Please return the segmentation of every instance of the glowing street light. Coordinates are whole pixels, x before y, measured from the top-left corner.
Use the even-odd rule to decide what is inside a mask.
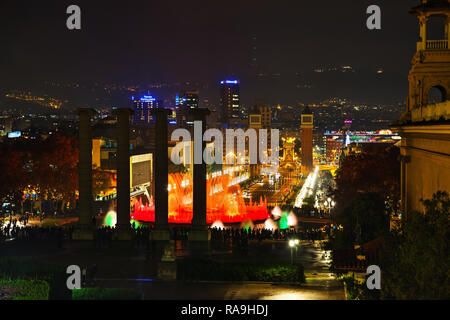
[[[299,240],[297,239],[293,240],[290,240],[289,242],[289,246],[291,250],[291,266],[293,263],[293,249],[295,246],[296,252],[296,257],[297,255],[297,247],[299,244]]]

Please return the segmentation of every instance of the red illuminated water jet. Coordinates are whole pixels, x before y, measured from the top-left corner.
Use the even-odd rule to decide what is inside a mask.
[[[235,182],[232,175],[223,175],[207,180],[207,223],[210,224],[220,220],[224,223],[231,223],[242,222],[249,219],[253,221],[265,220],[270,216],[267,207],[267,200],[261,198],[258,204],[250,199],[249,204],[245,203],[239,184]],[[182,224],[190,224],[193,217],[193,183],[191,174],[169,174],[169,223]],[[155,222],[155,209],[153,199],[150,199],[148,204],[143,204],[142,199],[134,199],[134,205],[131,215],[132,219],[144,222]]]

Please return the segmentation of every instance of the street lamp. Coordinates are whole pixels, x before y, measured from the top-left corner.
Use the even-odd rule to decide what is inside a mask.
[[[332,208],[334,207],[336,203],[330,198],[326,199],[328,200],[325,200],[324,204],[328,209],[328,213],[332,212],[331,211],[331,207]]]
[[[293,265],[293,249],[295,245],[295,241],[294,240],[290,240],[289,243],[290,248],[291,252],[291,265]]]
[[[296,254],[296,258],[298,255],[298,247],[299,243],[300,243],[298,239],[294,239],[296,240],[291,240],[289,241],[289,245],[291,252],[291,266],[293,263],[293,249],[295,246]]]

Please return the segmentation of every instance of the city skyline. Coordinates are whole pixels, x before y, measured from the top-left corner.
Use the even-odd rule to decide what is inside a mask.
[[[234,1],[219,10],[216,5],[200,1],[190,6],[138,2],[124,11],[120,5],[98,2],[94,4],[81,1],[77,4],[82,8],[83,24],[79,32],[65,29],[67,3],[47,1],[39,4],[30,4],[18,20],[16,15],[19,5],[7,1],[2,4],[2,33],[5,45],[0,57],[2,74],[1,83],[8,89],[34,89],[46,81],[91,83],[156,84],[191,83],[186,89],[199,90],[201,95],[215,101],[220,96],[215,84],[226,78],[239,78],[241,83],[243,104],[250,105],[261,99],[269,104],[295,104],[300,101],[316,101],[336,96],[371,103],[394,103],[403,102],[408,89],[405,75],[410,66],[408,60],[414,51],[414,44],[419,32],[410,32],[418,27],[407,11],[415,1],[394,4],[383,0],[382,29],[372,31],[366,29],[366,10],[368,1],[361,1],[356,5],[347,1],[336,3],[331,1],[323,6],[311,2],[299,3],[291,10],[283,10],[282,6],[267,2],[247,2],[237,10],[233,10]],[[396,53],[393,57],[385,54],[386,48]],[[143,19],[148,14],[154,19]],[[345,24],[339,23],[339,19],[345,19]],[[150,94],[159,95],[158,89]],[[165,30],[163,35],[155,30]]]
[[[0,300],[153,300],[175,318],[191,315],[230,315],[275,317],[292,309],[297,317],[305,312],[299,300],[444,300],[449,298],[450,171],[450,0],[384,0],[298,1],[294,3],[266,1],[131,1],[124,3],[52,0],[37,3],[3,0],[0,7]],[[274,300],[295,300],[281,312],[271,308]],[[321,308],[313,306],[315,314],[323,317]],[[168,308],[158,302],[171,299]],[[266,300],[253,306],[247,301]],[[235,300],[225,306],[221,301]]]

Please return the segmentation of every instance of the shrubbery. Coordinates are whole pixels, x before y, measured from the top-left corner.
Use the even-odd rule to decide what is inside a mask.
[[[350,276],[346,276],[341,280],[344,282],[346,291],[347,292],[347,296],[349,300],[378,300],[380,297],[380,290],[369,290],[365,282],[359,283],[354,277]]]
[[[212,260],[202,260],[186,259],[179,262],[178,269],[178,280],[203,281],[252,281],[275,282],[297,282],[301,283],[305,281],[303,266],[299,264],[266,263],[258,264],[230,262],[220,262]]]
[[[425,213],[410,211],[399,229],[392,231],[386,239],[382,262],[382,298],[387,299],[450,299],[450,249],[449,245],[450,235],[450,198],[447,192],[437,192],[432,199],[423,201]]]
[[[129,289],[117,289],[111,288],[113,289],[99,288],[85,288],[78,290],[74,290],[72,293],[72,300],[141,300],[141,294],[135,290]]]
[[[49,284],[45,281],[40,280],[6,279],[0,279],[0,291],[5,295],[11,295],[8,299],[17,300],[48,300],[50,288]]]
[[[40,280],[47,282],[49,286],[49,294],[48,298],[51,300],[71,300],[71,293],[67,288],[66,283],[67,277],[65,267],[60,265],[48,264],[32,260],[22,260],[0,259],[0,277],[7,279]]]

